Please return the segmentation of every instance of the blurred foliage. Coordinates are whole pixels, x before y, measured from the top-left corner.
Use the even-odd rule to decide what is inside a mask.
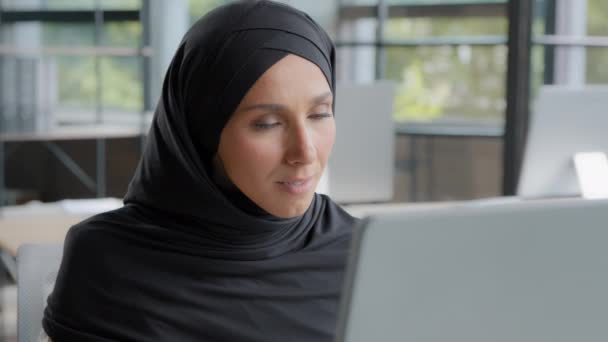
[[[588,11],[587,12],[587,31],[588,35],[593,35],[608,36],[608,22],[605,20],[608,15],[608,1],[604,0],[587,0]]]
[[[505,107],[505,76],[507,56],[506,46],[463,46],[438,46],[394,47],[386,48],[386,62],[385,77],[399,82],[395,100],[395,119],[399,121],[428,121],[445,117],[455,120],[502,120]],[[507,36],[507,18],[475,18],[408,18],[392,19],[387,22],[386,35],[389,39],[418,39],[422,37],[485,36]]]
[[[226,0],[188,0],[189,11],[190,19],[190,23],[193,23],[202,16],[214,8],[223,4],[227,2]]]
[[[135,57],[104,57],[98,59],[101,77],[102,99],[103,109],[130,111],[140,111],[143,103],[143,91],[139,74],[139,63]],[[57,59],[58,72],[60,76],[59,98],[62,105],[70,107],[94,107],[98,81],[96,77],[94,57],[65,57]]]
[[[608,83],[608,47],[602,48],[587,48],[587,59],[586,78],[588,83],[604,83],[604,84]],[[587,0],[588,2],[587,35],[608,36],[608,22],[606,19],[608,16],[608,1],[604,0]]]
[[[143,90],[141,76],[141,65],[138,57],[101,57],[97,60],[100,66],[102,103],[104,109],[108,109],[128,111],[140,111],[143,103]],[[95,105],[97,86],[97,79],[94,57],[72,57],[56,57],[57,73],[59,81],[58,98],[60,105],[71,107],[84,107],[89,108]],[[93,24],[60,24],[52,23],[43,25],[43,44],[49,46],[95,46],[95,28]],[[104,24],[101,45],[134,47],[141,46],[141,25],[137,22],[117,22]]]
[[[397,87],[397,95],[395,99],[395,111],[394,116],[399,120],[427,120],[434,119],[440,116],[445,105],[451,90],[450,84],[446,83],[429,84],[424,75],[422,63],[420,60],[415,60],[412,64],[408,65],[403,71],[402,83]]]
[[[390,39],[411,38],[417,38],[433,36],[475,36],[502,35],[507,33],[508,24],[507,18],[485,17],[470,17],[466,18],[450,17],[439,17],[435,18],[407,18],[389,19],[387,22],[385,36]]]
[[[98,61],[101,72],[101,85],[102,103],[104,109],[127,111],[140,111],[143,104],[143,90],[141,76],[142,66],[138,57],[101,57]],[[56,62],[59,84],[58,94],[60,105],[65,107],[88,108],[94,107],[98,81],[95,71],[95,57],[57,57]],[[49,46],[95,46],[95,28],[93,24],[51,23],[43,25],[43,44]],[[114,46],[137,47],[141,45],[142,27],[139,22],[113,22],[104,24],[101,45]],[[213,8],[225,2],[224,0],[188,0],[190,16],[192,22]],[[48,0],[46,7],[56,9],[94,9],[96,1]],[[100,6],[104,9],[139,9],[141,5],[141,0],[100,0]]]

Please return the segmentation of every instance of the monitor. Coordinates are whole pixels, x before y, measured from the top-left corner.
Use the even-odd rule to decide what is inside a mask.
[[[560,199],[550,201],[516,201],[500,204],[459,205],[435,209],[379,214],[366,219],[356,230],[346,272],[336,342],[403,341],[444,342],[513,342],[608,341],[608,200]]]
[[[328,193],[334,201],[341,203],[357,203],[390,201],[393,197],[395,127],[393,117],[393,107],[395,87],[394,81],[377,81],[372,83],[362,84],[338,84],[336,92],[336,123],[337,131],[335,144],[323,178],[317,191]]]
[[[597,152],[608,153],[608,86],[596,86],[573,87],[559,86],[544,86],[540,88],[536,101],[533,107],[518,186],[517,195],[526,198],[559,197],[574,197],[582,195],[574,163],[574,158],[577,153]]]

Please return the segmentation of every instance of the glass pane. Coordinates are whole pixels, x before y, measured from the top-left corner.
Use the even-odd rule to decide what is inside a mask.
[[[95,121],[95,116],[93,112],[96,101],[95,58],[87,56],[58,56],[51,59],[50,67],[54,70],[47,81],[49,85],[46,90],[50,93],[56,91],[56,119],[59,124],[74,123],[74,122],[91,123]]]
[[[376,40],[376,32],[377,22],[376,18],[362,18],[360,19],[343,21],[340,25],[339,30],[338,36],[340,41],[372,42]]]
[[[63,9],[61,10],[70,9],[95,9],[95,0],[74,1],[72,0],[47,0],[43,7],[50,9]],[[37,0],[38,3],[42,4],[42,1]]]
[[[281,1],[300,10],[305,12],[325,29],[331,37],[334,37],[335,24],[337,17],[337,12],[338,0],[290,0],[288,1]]]
[[[552,76],[546,72],[547,66],[552,64],[550,57],[554,48],[549,46],[533,45],[531,51],[531,62],[530,79],[531,85],[530,94],[530,98],[535,98],[539,88],[544,84],[549,84],[553,83]]]
[[[587,0],[587,31],[588,35],[597,35],[608,36],[608,24],[606,23],[606,19],[608,15],[608,1],[604,0]]]
[[[338,82],[351,83],[361,83],[370,82],[375,79],[375,69],[376,49],[372,46],[363,46],[359,47],[338,47],[336,57],[336,77]]]
[[[48,8],[49,9],[94,9],[95,0],[81,0],[77,1],[71,0],[48,0],[44,1],[40,0],[2,0],[2,9],[9,10],[39,10]]]
[[[378,1],[379,0],[343,0],[341,1],[342,5],[377,5]]]
[[[138,22],[112,22],[104,25],[103,40],[102,45],[114,46],[137,47],[141,46],[142,32],[142,25]]]
[[[6,9],[23,10],[27,9],[32,10],[49,9],[54,10],[94,10],[98,4],[101,9],[110,10],[138,10],[141,6],[141,0],[77,0],[79,1],[71,0],[2,0],[2,8]]]
[[[586,49],[586,59],[587,63],[586,74],[586,80],[588,84],[608,84],[608,63],[605,61],[608,61],[608,47],[604,48],[590,48]]]
[[[123,112],[138,112],[142,110],[143,102],[143,92],[141,76],[141,60],[136,57],[105,57],[100,59],[101,68],[102,102],[103,110],[108,113],[103,117],[110,120],[112,116],[111,113],[125,114]],[[122,119],[118,116],[117,120]]]
[[[452,46],[428,47],[403,47],[386,49],[386,78],[399,82],[395,103],[395,120],[400,121],[434,121],[438,120],[452,122],[481,121],[498,124],[503,121],[506,106],[505,95],[507,47],[500,45],[490,47]]]
[[[101,9],[116,10],[139,10],[141,7],[141,0],[99,0]]]
[[[214,8],[225,3],[230,2],[226,0],[188,0],[189,13],[190,19],[190,23],[193,23],[202,16]]]
[[[608,2],[604,0],[586,0],[586,34],[590,36],[608,36],[608,26],[605,19],[608,14]],[[535,3],[534,8],[535,13],[533,27],[533,35],[536,36],[545,34],[546,30],[545,24],[550,21],[548,17],[551,13],[552,9],[550,8],[556,6],[556,0],[534,0]],[[572,20],[571,16],[565,16],[564,18],[567,22]],[[584,7],[584,3],[582,0],[581,2]]]
[[[142,110],[143,94],[140,63],[137,57],[103,57],[96,60],[92,57],[56,57],[57,71],[52,88],[56,88],[58,93],[57,104],[57,120],[59,124],[88,123],[95,122],[98,97],[100,95],[103,120],[106,123],[137,123],[131,119]],[[98,94],[98,86],[102,87]]]
[[[559,46],[559,47],[539,45],[534,45],[532,51],[531,77],[532,93],[533,97],[542,84],[569,84],[573,85],[588,84],[608,84],[608,64],[604,62],[608,59],[608,47],[594,47],[583,49],[576,47]],[[573,60],[577,63],[567,61],[568,53],[575,50],[583,53],[583,63],[578,63],[578,60]]]
[[[389,39],[417,38],[433,36],[463,36],[486,35],[506,35],[508,32],[508,21],[506,17],[447,17],[443,18],[397,18],[388,20],[386,26],[385,37]]]
[[[534,37],[550,33],[549,30],[555,30],[552,28],[548,28],[547,25],[551,25],[552,19],[547,16],[552,15],[554,4],[554,0],[533,0],[534,2],[533,10],[532,27],[532,36]]]
[[[42,33],[42,42],[44,46],[78,46],[80,45],[91,46],[95,44],[95,28],[93,24],[85,23],[41,23]]]
[[[36,129],[38,118],[37,114],[36,101],[39,92],[37,79],[39,67],[38,59],[27,56],[12,56],[0,55],[0,131],[4,132],[27,131],[32,131]]]

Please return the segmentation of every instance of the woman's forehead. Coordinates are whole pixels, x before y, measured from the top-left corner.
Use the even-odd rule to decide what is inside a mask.
[[[311,62],[301,57],[295,55],[289,54],[267,70],[264,73],[253,85],[244,97],[242,101],[248,101],[253,98],[258,98],[262,97],[279,99],[283,97],[317,97],[323,94],[331,93],[331,89],[324,74],[318,66]]]

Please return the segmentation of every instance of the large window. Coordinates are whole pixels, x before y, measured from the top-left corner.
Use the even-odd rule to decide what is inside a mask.
[[[506,105],[507,44],[508,24],[506,1],[461,1],[420,0],[398,1],[346,0],[341,2],[337,40],[339,64],[338,80],[344,82],[368,82],[378,79],[392,80],[397,84],[393,117],[397,124],[395,201],[422,201],[467,199],[500,195],[502,138]]]
[[[608,2],[602,0],[385,0],[281,0],[309,13],[330,33],[338,48],[338,82],[370,82],[377,79],[393,80],[396,86],[393,118],[397,124],[395,201],[442,200],[462,199],[500,195],[502,179],[510,162],[503,162],[503,145],[511,140],[505,133],[509,104],[517,99],[506,96],[514,90],[507,85],[510,75],[526,73],[520,77],[529,79],[531,100],[543,84],[608,84],[608,30]],[[209,10],[231,0],[190,0],[154,3],[159,5],[148,28],[138,14],[150,4],[150,0],[1,0],[0,44],[3,48],[0,58],[0,99],[2,130],[29,128],[28,123],[39,112],[61,123],[88,122],[122,122],[154,108],[166,67],[185,28]],[[534,4],[530,56],[508,69],[510,28],[522,24],[523,18],[508,15],[515,4]],[[152,56],[147,61],[140,47],[157,42]],[[186,14],[184,20],[176,13],[166,11],[178,9]],[[103,20],[96,20],[97,12],[102,12]],[[8,47],[18,53],[6,53]],[[530,70],[520,67],[529,63]]]
[[[111,0],[70,1],[66,0],[34,0],[20,1],[4,0],[1,4],[0,43],[3,47],[0,57],[0,81],[4,90],[0,92],[3,131],[23,131],[38,130],[66,124],[118,123],[137,122],[137,118],[144,109],[144,92],[146,84],[143,80],[144,57],[140,49],[143,45],[143,24],[140,17],[142,0],[115,1]]]
[[[605,19],[608,14],[608,2],[600,0],[584,0],[576,1],[554,0],[535,0],[535,20],[533,24],[533,35],[532,40],[535,44],[532,59],[533,79],[534,91],[542,84],[564,84],[573,85],[596,84],[608,84],[608,65],[605,61],[608,57],[608,26]]]
[[[340,78],[346,81],[367,81],[373,78],[391,79],[398,83],[394,117],[398,122],[427,122],[436,121],[473,123],[480,122],[502,124],[505,108],[506,38],[508,26],[503,2],[419,1],[388,1],[384,6],[385,16],[377,14],[383,10],[380,3],[369,1],[346,1],[341,10],[341,29],[338,44],[341,48],[342,60],[357,66],[343,69]]]

